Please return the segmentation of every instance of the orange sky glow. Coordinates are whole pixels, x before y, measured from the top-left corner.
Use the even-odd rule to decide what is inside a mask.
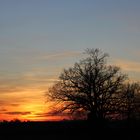
[[[44,93],[43,90],[39,89],[38,90],[34,90],[30,91],[30,89],[27,89],[27,91],[16,92],[11,94],[6,94],[2,96],[1,95],[1,100],[5,100],[5,102],[1,103],[1,108],[0,113],[1,111],[0,118],[1,121],[6,120],[10,121],[13,120],[18,119],[22,121],[50,121],[55,120],[53,121],[61,120],[67,117],[63,116],[54,116],[52,115],[50,116],[49,112],[51,112],[52,104],[50,103],[46,103],[45,91]]]
[[[48,88],[53,85],[54,82],[57,81],[58,77],[57,75],[55,76],[50,77],[44,81],[45,78],[40,77],[36,77],[36,75],[32,73],[32,75],[30,74],[26,75],[26,79],[28,83],[29,81],[27,80],[33,80],[32,83],[33,84],[25,85],[23,83],[22,87],[18,87],[14,88],[14,85],[12,88],[14,89],[5,89],[5,90],[1,88],[1,92],[3,92],[3,94],[0,94],[0,119],[1,121],[6,120],[10,121],[16,119],[18,119],[22,121],[51,121],[53,120],[54,121],[66,119],[70,119],[69,118],[68,116],[58,115],[59,116],[50,115],[49,112],[51,112],[51,111],[53,104],[50,104],[52,103],[46,101],[45,93],[46,93]],[[138,72],[140,67],[138,63],[136,68],[136,64],[131,62],[116,60],[113,61],[119,66],[121,65],[122,71],[126,73],[130,73],[130,80],[136,81],[138,80],[135,74],[132,73],[137,72]],[[58,76],[61,71],[62,70],[58,70]],[[37,83],[35,82],[36,80],[37,82]],[[133,64],[133,69],[132,67]],[[19,82],[18,80],[17,83]]]
[[[31,70],[26,72],[27,71],[23,71],[23,73],[19,75],[11,76],[11,74],[3,75],[0,81],[1,82],[0,89],[1,94],[0,95],[0,120],[6,120],[10,121],[11,120],[18,119],[24,121],[28,120],[33,121],[49,121],[53,120],[57,121],[58,120],[69,119],[69,117],[65,115],[56,115],[58,116],[51,115],[50,117],[50,113],[53,105],[49,102],[47,102],[47,98],[45,95],[49,87],[53,85],[58,79],[59,73],[63,70],[64,66],[63,65],[68,66],[68,67],[72,64],[70,63],[73,58],[74,55],[77,59],[77,55],[81,53],[73,52],[63,52],[54,54],[48,55],[47,55],[42,59],[52,59],[48,61],[52,61],[52,65],[48,67],[44,66],[41,68],[31,68]],[[64,63],[62,66],[61,61],[64,59],[68,59],[71,61],[70,62],[66,64]],[[60,62],[60,66],[55,66],[55,62]]]

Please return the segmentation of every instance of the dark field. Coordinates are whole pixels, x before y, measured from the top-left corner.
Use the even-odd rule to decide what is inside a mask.
[[[129,123],[123,122],[108,122],[106,125],[102,126],[96,126],[90,122],[84,121],[62,121],[60,122],[17,122],[1,123],[0,126],[0,140],[5,140],[18,139],[18,140],[22,139],[26,140],[28,139],[32,140],[36,139],[40,140],[63,139],[71,139],[71,140],[75,139],[79,140],[80,139],[91,140],[91,139],[95,140],[100,139],[123,139],[125,140],[130,139],[134,140],[135,139],[139,139],[140,135],[140,122],[138,121],[133,122],[128,124]]]

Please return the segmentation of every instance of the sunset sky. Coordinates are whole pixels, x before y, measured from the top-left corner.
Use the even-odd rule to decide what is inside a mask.
[[[98,48],[110,54],[109,62],[114,65],[120,66],[125,73],[129,75],[131,81],[136,81],[140,80],[140,0],[0,0],[0,120],[11,120],[16,118],[23,120],[50,120],[59,119],[63,116],[51,116],[50,111],[50,104],[46,102],[44,95],[50,85],[52,85],[57,79],[63,68],[67,68],[84,56],[82,53],[86,48]]]

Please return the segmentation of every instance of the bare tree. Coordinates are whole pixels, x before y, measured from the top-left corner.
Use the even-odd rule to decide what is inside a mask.
[[[56,101],[63,104],[62,108],[61,106],[61,111],[67,111],[72,113],[76,111],[86,112],[88,120],[89,119],[94,120],[94,119],[99,120],[97,119],[102,120],[109,114],[114,112],[115,111],[114,106],[118,105],[117,104],[116,99],[116,95],[117,95],[121,92],[123,85],[124,81],[127,79],[127,75],[120,73],[120,68],[115,66],[107,65],[106,61],[108,56],[108,54],[104,53],[98,49],[87,49],[85,52],[87,56],[84,60],[83,58],[80,62],[74,64],[74,66],[68,69],[64,69],[59,78],[59,81],[50,88],[49,91],[48,95],[50,100]]]
[[[138,101],[140,94],[140,83],[136,82],[134,83],[130,83],[124,84],[124,86],[120,94],[122,95],[119,97],[120,101],[120,104],[118,105],[118,109],[123,115],[123,116],[127,118],[127,120],[133,119],[137,116],[136,114],[140,111],[138,111],[140,104],[139,99]]]

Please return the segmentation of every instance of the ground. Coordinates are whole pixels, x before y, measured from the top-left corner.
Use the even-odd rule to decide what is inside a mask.
[[[140,122],[138,121],[134,123],[129,124],[129,125],[125,122],[119,122],[121,121],[114,122],[110,122],[103,126],[94,126],[94,123],[86,121],[62,121],[60,122],[25,122],[21,123],[21,122],[1,123],[0,126],[0,138],[1,140],[18,139],[18,140],[22,139],[29,140],[27,139],[33,140],[31,139],[36,140],[36,139],[40,140],[55,139],[62,139],[60,140],[67,139],[71,139],[71,140],[75,139],[79,140],[80,139],[92,140],[93,139],[130,139],[134,140],[138,138],[140,136],[139,131],[140,133]]]

